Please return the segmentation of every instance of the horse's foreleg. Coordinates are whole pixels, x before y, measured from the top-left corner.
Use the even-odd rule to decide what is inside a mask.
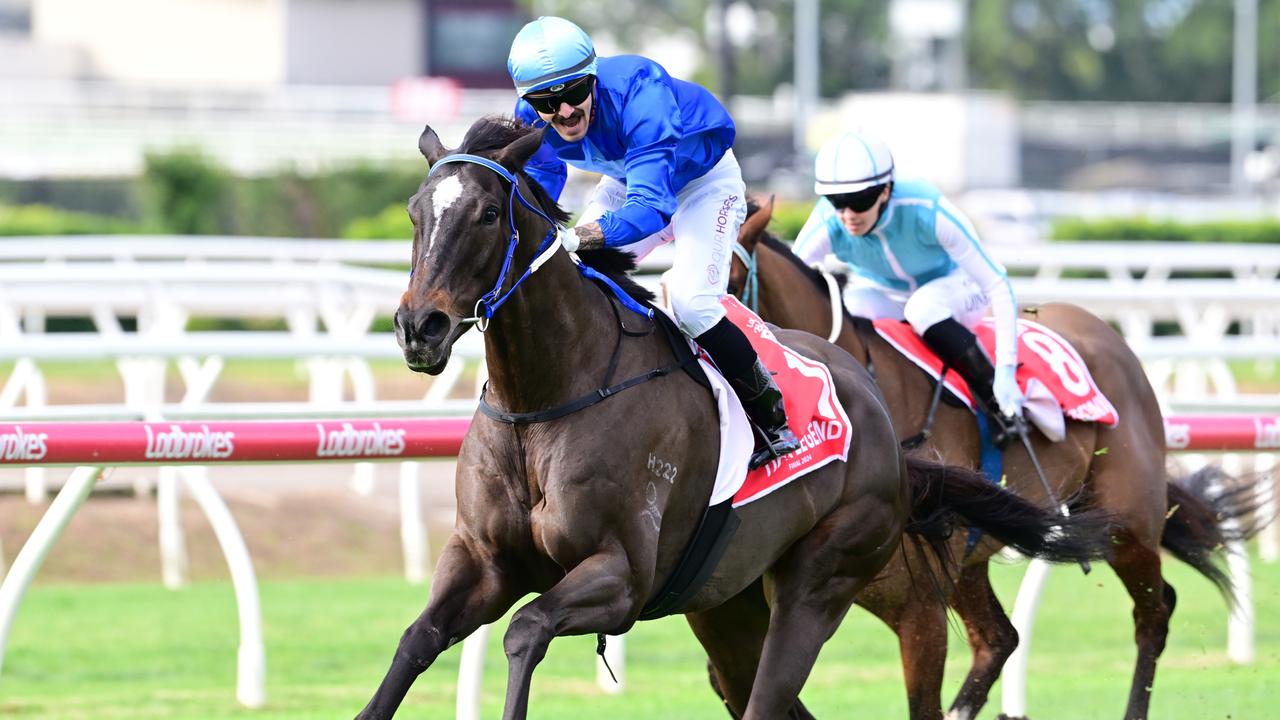
[[[551,641],[555,636],[613,632],[625,623],[636,605],[632,592],[631,571],[625,555],[620,552],[596,554],[581,562],[551,589],[522,607],[513,615],[504,638],[504,647],[509,663],[508,684],[504,720],[520,720],[526,717],[532,676],[534,670],[544,657]]]
[[[1000,673],[1004,663],[1017,647],[1018,635],[990,585],[987,562],[983,562],[962,569],[957,581],[953,598],[953,605],[964,623],[973,655],[973,663],[967,676],[948,713],[947,720],[972,720],[987,702],[990,690]]]
[[[391,718],[415,679],[431,665],[441,652],[465,638],[482,625],[500,618],[518,596],[517,591],[491,556],[476,550],[455,535],[446,544],[433,576],[430,601],[424,611],[403,633],[390,668],[370,701],[357,717],[361,720]]]

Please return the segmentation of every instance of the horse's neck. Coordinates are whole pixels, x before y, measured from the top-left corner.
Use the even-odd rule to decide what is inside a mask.
[[[598,387],[597,368],[605,367],[618,327],[604,296],[588,282],[583,281],[566,253],[558,253],[526,280],[496,312],[486,333],[486,351],[490,395],[501,409],[513,412],[527,412],[556,406]]]
[[[761,244],[757,250],[757,262],[761,264],[759,275],[761,288],[761,311],[764,319],[786,327],[806,331],[824,338],[829,337],[833,319],[829,293],[818,287],[806,273],[771,247]],[[865,361],[865,353],[854,355],[861,361]],[[852,330],[846,321],[844,331],[849,334]],[[847,338],[839,339],[860,342],[855,336]]]

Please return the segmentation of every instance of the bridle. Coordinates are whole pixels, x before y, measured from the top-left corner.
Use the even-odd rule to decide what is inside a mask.
[[[497,162],[478,155],[460,153],[441,158],[429,169],[428,178],[444,165],[451,163],[469,163],[482,166],[496,173],[511,185],[507,205],[509,226],[511,230],[502,268],[493,288],[477,300],[472,316],[458,320],[460,325],[474,324],[481,333],[485,332],[495,312],[529,276],[547,262],[561,246],[557,239],[558,225],[547,213],[526,199],[520,189],[517,176]],[[519,235],[514,216],[514,207],[517,200],[545,221],[550,227],[535,253],[535,258],[504,294],[501,290],[512,268],[512,260],[519,241]],[[648,318],[652,318],[653,310],[638,303],[606,276],[579,262],[574,258],[575,264],[584,276],[605,283],[625,307]]]

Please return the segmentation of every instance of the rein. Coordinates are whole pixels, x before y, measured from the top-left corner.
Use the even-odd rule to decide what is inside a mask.
[[[520,413],[501,411],[489,404],[485,398],[487,391],[487,381],[481,392],[478,409],[489,418],[507,424],[527,424],[547,422],[569,415],[596,404],[622,391],[649,381],[675,372],[697,362],[697,355],[693,354],[672,364],[651,370],[614,385],[609,385],[621,356],[621,346],[623,337],[642,337],[652,333],[653,325],[642,331],[630,331],[623,324],[616,305],[610,299],[609,304],[620,327],[601,388],[562,405],[550,409]]]
[[[740,244],[735,243],[732,248],[735,255],[744,265],[747,271],[747,276],[741,299],[753,313],[759,315],[759,267],[756,249],[749,252]],[[834,344],[841,333],[844,313],[839,288],[834,276],[821,267],[814,265],[815,269],[821,273],[827,285],[831,308],[832,326],[827,341]]]
[[[498,163],[482,156],[460,153],[441,158],[429,169],[428,178],[441,167],[450,163],[468,163],[480,165],[494,172],[511,184],[508,200],[508,224],[511,230],[502,268],[493,288],[477,300],[473,316],[459,320],[460,325],[475,324],[481,333],[485,332],[495,312],[531,274],[543,266],[558,249],[557,236],[557,223],[541,209],[526,199],[520,189],[517,176]],[[511,270],[514,253],[519,243],[519,235],[514,216],[514,208],[517,201],[548,223],[549,228],[537,250],[534,259],[504,294],[501,290]],[[653,310],[638,303],[606,276],[584,265],[574,257],[575,263],[583,276],[604,282],[628,309],[652,319]]]

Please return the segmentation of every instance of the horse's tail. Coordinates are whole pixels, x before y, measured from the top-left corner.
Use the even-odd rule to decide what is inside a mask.
[[[962,525],[978,529],[1025,555],[1066,563],[1108,558],[1111,550],[1112,517],[1105,512],[1092,510],[1075,513],[1065,519],[1054,510],[1044,509],[992,482],[979,472],[958,467],[943,465],[908,455],[906,459],[912,493],[912,508],[907,531],[936,549],[949,536],[953,526]]]
[[[1217,586],[1230,603],[1235,601],[1231,581],[1223,567],[1224,550],[1227,543],[1247,540],[1273,520],[1263,512],[1263,504],[1256,495],[1253,483],[1236,481],[1217,466],[1207,466],[1184,478],[1171,478],[1167,484],[1168,512],[1160,544],[1180,560],[1191,566]]]

